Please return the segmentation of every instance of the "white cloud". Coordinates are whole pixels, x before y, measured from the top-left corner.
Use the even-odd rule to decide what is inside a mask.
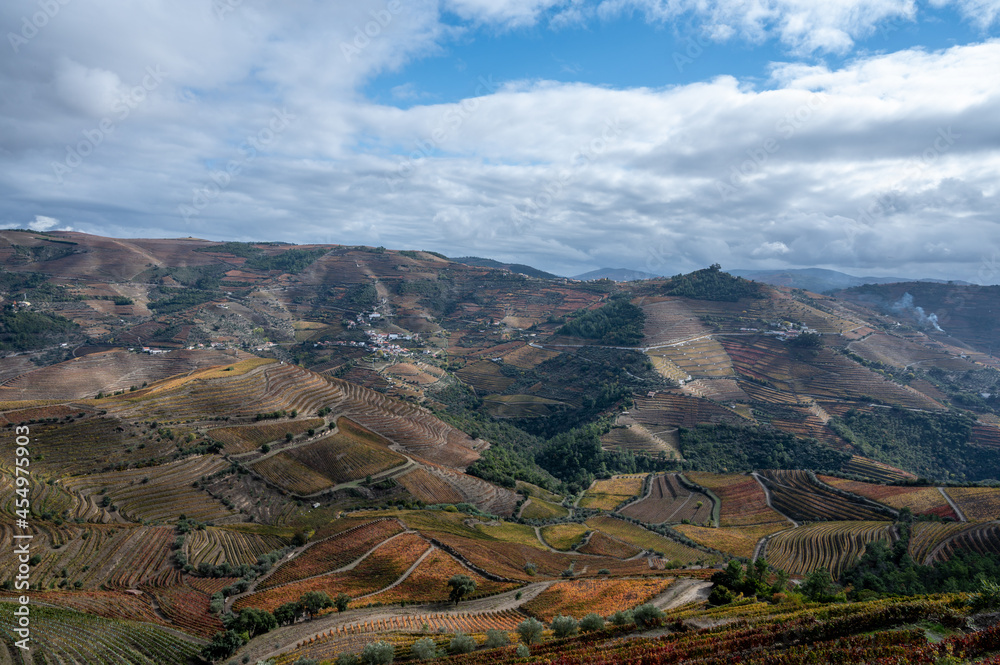
[[[445,7],[465,19],[471,20],[482,23],[493,23],[502,25],[506,27],[521,27],[534,25],[541,14],[552,8],[570,4],[569,0],[445,0]]]
[[[984,31],[1000,21],[1000,0],[930,0],[933,6],[940,7],[955,4],[964,17]]]
[[[28,227],[32,230],[43,232],[52,230],[59,224],[59,220],[54,218],[41,215],[36,215],[34,221],[29,223]]]
[[[504,257],[570,275],[607,264],[667,274],[720,262],[726,267],[821,265],[874,273],[976,278],[984,258],[999,253],[1000,95],[995,76],[1000,46],[997,40],[930,53],[919,49],[865,56],[837,67],[791,63],[775,65],[764,90],[730,76],[662,89],[627,89],[552,81],[495,82],[471,73],[461,102],[394,108],[365,101],[359,92],[371,77],[433,52],[456,28],[442,25],[436,0],[414,0],[377,30],[368,25],[388,3],[292,3],[279,9],[247,0],[220,21],[205,6],[203,14],[170,12],[171,4],[151,2],[83,10],[71,3],[15,57],[0,58],[2,146],[0,150],[0,216],[16,227],[42,209],[52,215],[32,221],[116,236],[185,236],[372,244]],[[695,10],[751,40],[774,34],[794,48],[812,49],[809,26],[828,27],[852,38],[894,16],[908,17],[906,2],[758,2],[643,3],[682,18]],[[139,110],[120,122],[59,186],[51,170],[97,123],[110,95],[140,83],[146,67],[160,65],[165,81]],[[464,0],[467,18],[505,26],[536,23],[543,12],[585,12],[583,3],[514,1],[495,5]],[[265,135],[275,109],[286,109],[296,120],[258,150],[245,141]],[[717,187],[750,160],[751,171],[724,201]],[[208,204],[186,220],[179,210],[207,187]],[[367,29],[373,33],[349,62],[341,48]],[[0,4],[0,23],[17,25],[21,15]],[[420,89],[404,84],[395,92],[410,99]],[[102,25],[121,37],[105,40]],[[240,172],[224,178],[229,163]],[[833,32],[822,43],[837,45]]]
[[[651,20],[669,22],[688,17],[695,17],[706,34],[720,41],[736,37],[758,43],[773,36],[795,51],[808,53],[813,51],[843,53],[849,51],[856,39],[872,33],[879,25],[889,21],[910,21],[916,14],[915,0],[612,0],[602,0],[598,12],[605,16],[630,11],[639,11]]]
[[[766,258],[778,256],[786,254],[792,251],[782,242],[765,242],[751,252],[751,255],[756,258]]]

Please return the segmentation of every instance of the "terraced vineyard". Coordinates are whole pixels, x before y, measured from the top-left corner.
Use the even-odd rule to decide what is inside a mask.
[[[268,577],[257,586],[258,590],[268,589],[329,572],[342,567],[354,561],[381,543],[404,530],[397,520],[381,519],[359,525],[312,545],[301,554],[282,564]]]
[[[768,506],[765,492],[752,476],[740,474],[714,474],[690,471],[687,475],[693,482],[714,492],[721,499],[720,526],[731,527],[769,524],[774,525],[774,531],[791,525],[786,518]]]
[[[652,357],[662,357],[687,374],[695,378],[723,378],[735,376],[731,360],[722,345],[712,337],[705,336],[691,341],[676,343],[672,345],[651,350],[647,353]]]
[[[685,536],[702,545],[735,556],[752,558],[761,539],[777,532],[791,527],[790,523],[786,522],[746,526],[713,528],[693,525],[679,525],[674,528]]]
[[[636,546],[614,538],[600,531],[593,531],[585,544],[577,549],[580,553],[611,557],[621,559],[629,559],[639,555],[643,550]]]
[[[959,519],[940,491],[935,487],[891,486],[859,482],[822,475],[817,477],[823,482],[834,487],[857,494],[897,509],[908,507],[917,515],[934,515],[938,517],[956,520]]]
[[[309,495],[339,484],[361,479],[369,475],[374,475],[406,463],[406,458],[389,449],[387,444],[377,445],[346,432],[339,432],[313,442],[262,459],[251,466],[253,470],[268,481],[290,492],[301,495]]]
[[[158,466],[154,469],[144,468],[67,478],[61,482],[66,489],[86,495],[92,495],[104,491],[123,516],[136,521],[177,520],[181,514],[199,521],[216,521],[232,516],[232,511],[202,490],[191,487],[193,483],[201,478],[227,468],[227,463],[218,457],[203,455],[188,458]]]
[[[608,480],[595,480],[579,502],[579,507],[610,511],[617,507],[619,503],[636,496],[642,491],[644,475],[634,475],[630,476],[618,476]]]
[[[480,569],[501,577],[513,580],[530,581],[545,577],[558,578],[563,572],[572,568],[576,576],[596,576],[600,570],[608,570],[612,576],[648,574],[650,566],[646,560],[621,561],[617,559],[551,552],[528,545],[492,539],[472,539],[467,536],[444,532],[426,532],[452,551],[456,552]],[[533,576],[525,570],[530,562],[538,571]]]
[[[224,444],[227,453],[238,453],[249,452],[257,449],[264,444],[282,440],[288,432],[296,436],[312,429],[320,429],[325,422],[320,418],[310,418],[306,419],[292,419],[284,422],[247,425],[210,429],[208,434],[211,438]]]
[[[156,356],[149,356],[118,349],[87,355],[49,366],[38,368],[8,380],[0,387],[0,401],[17,400],[71,400],[93,397],[99,392],[110,393],[184,373],[206,367],[230,363],[239,358],[247,358],[247,354],[238,351],[235,356],[221,351],[194,351],[180,350]]]
[[[766,555],[768,563],[793,575],[804,575],[821,568],[827,568],[836,579],[849,565],[864,553],[867,544],[876,540],[891,542],[895,539],[891,524],[884,522],[855,521],[851,522],[826,522],[807,525],[776,534],[767,542]]]
[[[139,665],[186,665],[199,651],[200,645],[193,640],[181,638],[178,633],[153,625],[124,620],[110,621],[83,613],[35,605],[31,611],[31,635],[33,650],[59,662],[70,663],[125,663]],[[0,603],[0,634],[5,642],[12,643],[16,638],[10,628],[14,625],[13,604]]]
[[[273,535],[250,533],[218,527],[208,527],[190,532],[185,539],[184,549],[188,562],[195,566],[203,562],[215,565],[225,562],[235,565],[255,563],[260,556],[269,552],[283,548],[289,544],[289,539]]]
[[[323,591],[333,597],[342,592],[356,599],[353,605],[358,606],[357,598],[381,591],[393,583],[431,547],[426,540],[416,534],[402,533],[386,541],[360,563],[352,571],[322,575],[270,588],[238,599],[233,608],[238,611],[246,607],[254,607],[272,611],[286,602],[297,600],[307,591]]]
[[[1000,487],[955,487],[944,490],[958,506],[968,520],[973,521],[993,520],[1000,516]]]
[[[859,501],[853,501],[811,482],[808,472],[802,471],[785,471],[771,470],[759,472],[759,475],[771,491],[773,505],[779,511],[801,521],[830,520],[881,520],[890,519],[887,514]]]
[[[536,497],[532,497],[522,508],[521,516],[526,519],[546,520],[556,518],[556,519],[565,517],[569,515],[569,510],[561,505],[546,501]]]
[[[966,523],[921,522],[913,524],[908,551],[915,562],[922,564],[928,564],[928,557],[936,547],[953,536],[971,527]]]
[[[973,427],[971,437],[971,441],[977,445],[995,448],[1000,448],[1000,428],[995,425],[990,425],[978,424]]]
[[[454,373],[463,381],[473,386],[479,393],[501,393],[514,383],[514,379],[504,376],[496,363],[488,360],[482,360],[466,366]]]
[[[631,412],[631,417],[651,430],[655,431],[664,427],[674,428],[679,427],[692,428],[699,423],[714,423],[718,422],[735,423],[746,422],[746,420],[734,411],[705,399],[687,396],[679,393],[661,392],[652,397],[644,396],[635,396],[636,409]]]
[[[642,604],[662,593],[675,581],[671,578],[659,578],[640,580],[577,580],[554,583],[540,594],[522,606],[522,611],[543,621],[548,622],[558,615],[572,616],[578,619],[591,612],[596,612],[604,616],[609,616],[618,611],[624,611]]]
[[[319,660],[333,660],[343,653],[359,653],[367,643],[377,641],[387,641],[395,646],[397,657],[403,657],[417,639],[438,634],[450,635],[445,639],[440,639],[442,647],[446,647],[451,634],[462,632],[469,635],[482,635],[486,630],[495,629],[511,632],[525,619],[525,615],[514,610],[500,612],[470,613],[446,613],[408,614],[394,617],[355,622],[329,630],[318,638],[297,644],[295,649],[282,655],[276,665],[290,665],[300,658],[311,658]]]
[[[417,499],[429,505],[448,503],[454,504],[463,501],[464,497],[450,484],[438,476],[432,474],[422,467],[416,467],[396,479],[405,489]]]
[[[952,535],[944,540],[926,556],[926,560],[931,563],[948,559],[956,550],[960,549],[975,552],[981,554],[1000,554],[1000,522],[990,522],[971,526]]]
[[[599,516],[587,520],[586,525],[596,530],[602,531],[612,537],[647,551],[657,552],[669,560],[685,565],[700,561],[715,561],[716,557],[664,537],[636,525],[608,516]]]
[[[627,417],[621,417],[618,422],[623,427],[615,427],[601,437],[602,446],[606,450],[617,450],[622,449],[639,454],[644,454],[656,456],[663,452],[668,458],[680,458],[678,429],[660,426],[648,428]]]
[[[570,550],[581,541],[584,535],[588,530],[585,525],[574,523],[569,523],[548,526],[541,528],[541,536],[546,543],[555,549],[563,551]]]
[[[917,478],[913,474],[865,457],[855,455],[842,467],[841,471],[884,482],[891,482]]]
[[[476,583],[476,593],[470,599],[493,595],[516,588],[518,583],[506,583],[489,580],[461,565],[454,557],[439,549],[435,549],[431,554],[420,563],[399,585],[371,596],[370,601],[386,604],[402,602],[409,603],[444,603],[449,601],[449,593],[448,580],[454,575],[466,575]]]
[[[713,502],[710,497],[700,492],[691,490],[681,484],[676,474],[657,475],[653,480],[649,496],[637,502],[628,505],[620,512],[624,515],[651,524],[656,524],[686,520],[699,524],[703,524],[711,520]]]

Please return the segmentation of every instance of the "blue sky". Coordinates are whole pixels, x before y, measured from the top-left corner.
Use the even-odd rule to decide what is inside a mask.
[[[531,26],[503,28],[492,26],[469,27],[454,39],[442,41],[439,51],[417,59],[398,70],[378,75],[362,89],[366,97],[379,103],[406,108],[418,104],[456,102],[469,95],[478,76],[485,72],[500,80],[547,80],[582,83],[620,88],[684,85],[726,74],[757,83],[758,87],[767,87],[770,64],[794,60],[838,66],[862,53],[888,52],[917,47],[932,50],[980,41],[985,31],[964,19],[955,7],[926,7],[912,19],[899,17],[881,22],[856,40],[855,47],[847,52],[816,52],[797,57],[774,37],[757,44],[738,39],[716,42],[693,18],[677,22],[651,21],[638,12],[555,27],[548,23],[558,12],[550,9]],[[461,18],[450,12],[442,19],[459,30],[465,25]]]
[[[234,0],[107,0],[62,4],[49,16],[35,0],[14,0],[0,5],[0,87],[0,225],[73,230],[119,237],[179,237],[382,245],[497,258],[572,276],[598,267],[622,267],[669,275],[719,262],[726,268],[824,267],[854,274],[952,278],[978,283],[1000,283],[1000,0],[360,0],[353,2]]]

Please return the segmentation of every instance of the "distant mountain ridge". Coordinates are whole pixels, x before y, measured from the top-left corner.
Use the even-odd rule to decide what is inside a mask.
[[[471,266],[501,269],[505,269],[532,277],[544,279],[562,279],[561,276],[543,271],[524,264],[510,263],[506,263],[487,258],[486,257],[448,257],[451,261]]]
[[[662,276],[641,271],[623,268],[601,268],[578,275],[572,277],[572,279],[583,281],[606,279],[618,282],[636,281],[640,280],[655,279]]]
[[[735,269],[726,271],[733,275],[777,286],[799,288],[818,293],[827,293],[868,284],[884,284],[908,282],[922,282],[948,284],[948,280],[925,278],[921,279],[890,277],[863,276],[859,277],[833,270],[816,268],[807,268],[803,269],[757,270]],[[955,280],[950,283],[958,285],[969,285],[968,282]]]

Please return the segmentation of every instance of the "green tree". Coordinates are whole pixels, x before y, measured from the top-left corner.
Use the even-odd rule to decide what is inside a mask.
[[[339,592],[334,600],[335,605],[338,612],[343,612],[347,610],[351,599],[345,592]]]
[[[476,591],[476,582],[466,575],[454,575],[448,580],[447,585],[450,589],[449,594],[449,598],[457,605],[461,600],[470,596]]]
[[[392,644],[384,641],[380,641],[366,644],[360,655],[360,661],[366,665],[387,665],[391,664],[394,658],[394,648]]]
[[[485,634],[486,639],[484,645],[487,649],[503,647],[509,645],[510,642],[509,637],[506,631],[495,629],[488,629]]]
[[[530,645],[540,641],[544,630],[544,625],[535,618],[531,617],[518,624],[517,631],[523,643]]]
[[[328,608],[333,606],[333,602],[327,593],[318,591],[310,591],[303,594],[300,598],[300,603],[305,612],[308,614],[310,619],[314,617],[317,613],[323,609]]]
[[[300,602],[296,601],[291,601],[280,606],[274,610],[274,616],[279,625],[291,625],[303,612],[303,608]]]
[[[639,628],[649,628],[660,625],[664,617],[664,613],[652,604],[643,604],[633,610],[633,617],[636,624]]]
[[[429,637],[418,639],[411,647],[411,654],[419,660],[429,660],[437,657],[438,653],[437,647],[434,640]]]
[[[573,636],[577,634],[579,629],[579,622],[571,616],[564,616],[560,615],[553,618],[551,622],[550,626],[553,631],[554,636],[558,638],[564,638]]]
[[[218,632],[214,635],[211,642],[202,649],[201,654],[206,660],[213,661],[220,660],[228,657],[247,642],[243,635],[232,630],[228,630]]]
[[[477,645],[473,638],[463,633],[460,632],[455,634],[455,635],[449,644],[449,652],[452,654],[463,654],[470,653],[476,649]]]
[[[605,621],[599,614],[593,613],[588,613],[580,622],[580,630],[584,632],[592,632],[604,629]]]
[[[808,574],[800,588],[801,592],[810,600],[824,603],[831,602],[835,599],[838,588],[827,568],[821,568]]]
[[[245,633],[251,638],[268,632],[278,627],[278,622],[273,614],[265,610],[254,608],[246,608],[240,612],[238,616],[230,614],[223,621],[225,629],[241,633]]]

